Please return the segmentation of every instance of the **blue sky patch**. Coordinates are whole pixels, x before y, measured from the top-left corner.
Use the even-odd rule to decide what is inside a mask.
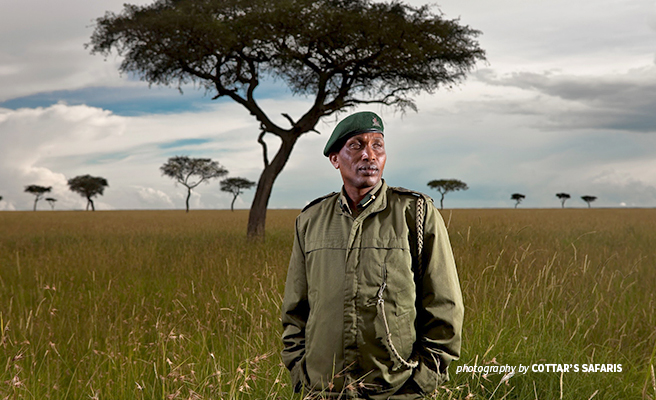
[[[96,165],[112,163],[119,161],[124,160],[131,156],[131,153],[127,151],[120,151],[122,152],[104,153],[95,155],[92,155],[87,159],[86,164],[92,165]]]
[[[199,110],[203,107],[212,103],[211,98],[202,91],[196,90],[185,90],[182,95],[177,89],[169,88],[151,88],[145,87],[122,87],[118,88],[106,87],[94,87],[75,90],[64,90],[49,92],[42,92],[27,96],[11,99],[0,103],[0,107],[11,109],[46,107],[62,102],[71,105],[86,105],[110,111],[117,115],[130,116],[149,114],[161,114],[176,113]]]
[[[203,138],[193,138],[191,139],[182,139],[160,144],[157,146],[161,149],[171,149],[180,147],[191,146],[196,146],[208,143],[212,141],[211,139]]]
[[[191,86],[183,87],[181,93],[177,88],[156,86],[150,87],[144,85],[124,87],[92,87],[74,90],[62,90],[36,93],[28,96],[19,97],[0,102],[0,108],[14,109],[48,107],[61,102],[70,105],[85,105],[111,111],[114,115],[127,116],[136,116],[150,114],[169,114],[199,111],[210,105],[232,101],[227,97],[211,100],[214,94]],[[256,98],[260,100],[271,98],[280,98],[292,96],[283,83],[270,79],[260,84],[256,91]]]

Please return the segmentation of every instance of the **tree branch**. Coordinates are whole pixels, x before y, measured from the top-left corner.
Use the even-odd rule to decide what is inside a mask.
[[[269,167],[268,152],[267,145],[265,141],[263,140],[265,133],[266,135],[266,130],[262,129],[262,130],[258,138],[258,143],[260,143],[263,149],[263,159],[265,168]]]
[[[289,115],[290,114],[284,113],[282,113],[282,116],[286,118],[290,123],[293,126],[295,126],[296,123],[293,120]]]

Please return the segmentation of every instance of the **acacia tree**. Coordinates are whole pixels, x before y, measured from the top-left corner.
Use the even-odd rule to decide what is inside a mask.
[[[210,179],[218,178],[226,175],[229,172],[217,162],[207,158],[190,158],[186,156],[175,156],[168,159],[168,161],[160,167],[162,174],[176,180],[176,182],[181,184],[187,188],[186,207],[186,212],[189,212],[189,200],[193,189],[203,182],[208,183]]]
[[[557,193],[556,196],[557,197],[561,200],[561,205],[563,209],[564,207],[565,201],[569,199],[570,199],[571,196],[567,193]]]
[[[252,188],[256,183],[244,178],[236,177],[234,178],[228,178],[220,182],[221,186],[221,191],[228,192],[233,194],[233,199],[231,203],[231,211],[234,211],[234,204],[238,196],[243,193],[243,190]]]
[[[587,203],[589,208],[591,208],[591,203],[595,201],[597,198],[598,197],[594,196],[585,195],[580,198]]]
[[[88,211],[90,206],[93,212],[95,210],[95,206],[92,198],[98,195],[103,195],[105,187],[108,187],[108,182],[105,178],[92,176],[86,175],[77,176],[68,180],[68,185],[70,190],[81,195],[87,199],[87,203],[86,210]]]
[[[54,210],[55,204],[57,200],[57,199],[50,197],[44,199],[50,204],[52,210]]]
[[[52,188],[53,187],[46,187],[38,185],[28,185],[30,186],[26,186],[24,192],[29,193],[35,195],[35,198],[33,210],[36,211],[37,209],[37,205],[38,201],[42,198],[45,193],[47,193],[51,192]]]
[[[446,193],[453,191],[468,190],[467,184],[459,180],[455,179],[444,179],[440,180],[432,180],[427,184],[430,188],[435,189],[441,194],[440,204],[440,208],[443,209],[443,201]]]
[[[516,201],[515,206],[516,209],[517,207],[526,196],[522,194],[518,193],[515,193],[511,195],[511,200],[512,200]]]
[[[95,29],[88,44],[92,53],[108,56],[114,49],[123,59],[119,68],[121,72],[137,75],[151,84],[181,86],[191,83],[198,84],[214,95],[213,99],[228,98],[243,106],[259,123],[257,141],[262,147],[264,168],[258,182],[248,221],[248,237],[263,237],[268,202],[276,179],[283,169],[298,139],[307,132],[313,131],[321,118],[361,104],[375,103],[400,108],[417,109],[411,95],[458,83],[485,54],[475,39],[480,32],[460,24],[458,20],[448,20],[428,6],[414,7],[396,1],[377,3],[367,0],[292,0],[286,1],[250,0],[158,0],[146,6],[126,5],[120,14],[107,13],[96,21]],[[293,94],[307,97],[309,109],[294,116],[284,113],[285,125],[273,120],[257,101],[255,92],[260,82],[274,80],[284,82]],[[274,135],[282,141],[273,158],[269,157],[265,135]]]

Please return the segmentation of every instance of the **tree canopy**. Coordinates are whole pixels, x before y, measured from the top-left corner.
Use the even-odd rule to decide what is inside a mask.
[[[175,156],[168,159],[168,161],[160,167],[162,174],[176,180],[176,182],[181,184],[187,188],[186,207],[186,212],[189,212],[189,201],[192,189],[204,182],[208,184],[210,179],[215,179],[227,175],[228,171],[217,162],[207,158],[191,158],[187,156]]]
[[[105,187],[108,187],[108,182],[105,178],[88,175],[77,176],[68,180],[68,185],[70,190],[81,195],[87,199],[87,203],[86,210],[88,211],[90,206],[93,212],[95,210],[95,206],[92,198],[99,195],[103,195]]]
[[[35,195],[35,198],[33,210],[36,211],[38,201],[42,198],[45,193],[47,193],[51,192],[52,188],[53,187],[46,187],[38,185],[29,185],[25,187],[24,191],[31,194]]]
[[[467,190],[469,189],[466,183],[456,179],[443,179],[439,180],[433,180],[429,181],[427,185],[431,188],[437,190],[441,195],[440,204],[440,208],[443,209],[443,201],[446,194],[447,193],[452,191]]]
[[[220,182],[221,186],[221,191],[227,192],[233,194],[233,199],[231,203],[231,211],[234,211],[234,205],[235,201],[240,194],[243,193],[243,190],[252,188],[256,183],[247,179],[239,177],[235,177],[233,178],[228,178]]]
[[[124,58],[119,67],[122,72],[133,74],[152,84],[181,86],[192,83],[202,86],[216,98],[226,97],[243,106],[259,123],[258,143],[262,146],[264,164],[249,216],[248,230],[251,237],[263,236],[267,206],[275,180],[284,167],[298,138],[314,129],[320,119],[346,108],[372,103],[416,109],[412,96],[424,91],[431,92],[444,85],[450,86],[462,80],[478,61],[486,58],[476,39],[480,32],[446,18],[428,6],[415,7],[396,1],[381,3],[365,0],[157,0],[153,4],[142,6],[126,5],[120,14],[109,12],[97,20],[89,45],[92,53],[108,55],[114,50]],[[272,119],[256,100],[255,91],[262,81],[274,79],[283,82],[292,93],[309,98],[309,108],[295,116],[284,114],[286,124],[281,124]],[[281,144],[273,159],[269,159],[265,137],[269,133],[281,139]]]

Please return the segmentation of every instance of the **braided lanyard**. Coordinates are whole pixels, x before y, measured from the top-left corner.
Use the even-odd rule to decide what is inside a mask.
[[[396,359],[406,368],[415,368],[419,365],[417,360],[407,361],[399,354],[394,345],[392,339],[392,335],[386,317],[384,305],[383,293],[386,287],[387,272],[385,268],[384,273],[383,282],[377,294],[377,308],[384,324],[386,339],[390,353]],[[422,259],[421,255],[423,246],[424,205],[424,201],[423,197],[419,197],[417,201],[416,223],[417,239],[417,274],[423,273],[422,268]]]

